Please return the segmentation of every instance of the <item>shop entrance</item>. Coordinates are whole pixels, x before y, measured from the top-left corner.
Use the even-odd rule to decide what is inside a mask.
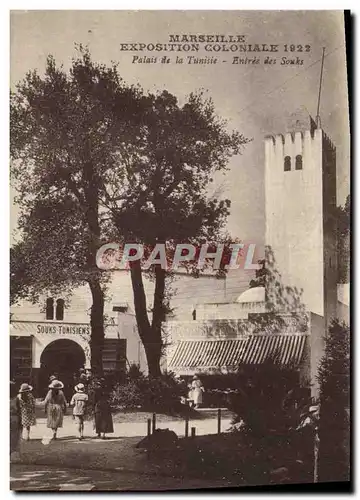
[[[66,339],[59,339],[47,345],[41,355],[40,362],[39,387],[41,394],[46,395],[50,375],[54,375],[65,384],[64,390],[67,401],[71,397],[74,391],[74,385],[79,369],[85,365],[85,354],[82,348],[77,342]]]

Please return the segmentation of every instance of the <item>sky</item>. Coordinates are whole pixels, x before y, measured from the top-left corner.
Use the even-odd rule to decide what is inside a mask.
[[[68,69],[75,54],[75,43],[88,44],[93,60],[105,63],[118,62],[120,75],[128,84],[139,83],[146,90],[155,91],[165,89],[177,96],[181,104],[190,92],[204,88],[214,101],[216,112],[227,121],[229,129],[236,129],[252,140],[245,148],[243,154],[232,158],[229,165],[230,169],[225,175],[216,176],[214,189],[221,186],[222,194],[232,200],[232,206],[227,228],[233,237],[263,245],[265,230],[264,195],[264,136],[285,132],[287,117],[299,108],[304,109],[316,117],[322,50],[326,46],[320,111],[322,127],[331,138],[337,149],[338,204],[343,204],[349,189],[349,169],[350,147],[346,77],[345,43],[342,11],[98,11],[13,11],[11,15],[11,63],[10,76],[12,88],[31,69],[44,70],[47,55],[52,54],[58,63]],[[219,58],[227,62],[213,65],[174,64],[176,53],[166,53],[173,61],[169,64],[132,64],[133,55],[155,55],[120,51],[120,43],[167,43],[170,34],[243,34],[249,43],[279,44],[282,51],[275,55],[279,58],[277,65],[232,65],[232,55],[222,53]],[[283,52],[283,44],[311,45],[311,52],[299,55],[303,58],[303,65],[283,66],[279,64],[283,56],[293,56]],[[17,211],[13,208],[11,226],[15,227]],[[203,51],[187,55],[212,55]]]

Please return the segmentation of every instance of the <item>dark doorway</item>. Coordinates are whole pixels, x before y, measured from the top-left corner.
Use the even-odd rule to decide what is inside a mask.
[[[56,375],[64,384],[64,390],[67,401],[71,397],[74,391],[74,386],[76,382],[74,375],[78,375],[79,369],[85,365],[85,355],[81,346],[74,341],[66,339],[59,339],[49,344],[44,350],[40,359],[41,366],[39,380],[40,394],[45,397],[49,383],[49,376]]]

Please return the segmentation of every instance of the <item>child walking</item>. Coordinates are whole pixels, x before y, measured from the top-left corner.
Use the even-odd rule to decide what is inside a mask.
[[[85,392],[85,387],[83,383],[80,383],[75,386],[75,391],[76,391],[71,400],[70,405],[74,407],[73,410],[73,415],[76,421],[78,429],[79,435],[79,440],[82,440],[84,437],[84,423],[85,411],[88,400],[88,396]]]
[[[36,425],[35,408],[35,398],[31,393],[33,389],[29,384],[23,383],[20,388],[17,398],[19,408],[20,412],[20,420],[22,429],[26,431],[25,439],[28,441],[30,438],[30,427]]]

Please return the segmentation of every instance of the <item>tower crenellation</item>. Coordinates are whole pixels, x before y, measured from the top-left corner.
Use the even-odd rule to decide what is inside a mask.
[[[272,247],[285,282],[291,286],[296,286],[304,290],[304,301],[308,310],[325,317],[332,309],[331,305],[334,300],[327,289],[328,284],[335,290],[334,279],[337,265],[334,250],[335,246],[329,224],[333,208],[336,204],[336,150],[331,140],[323,130],[316,127],[313,119],[302,112],[301,119],[296,119],[296,114],[291,116],[290,125],[285,134],[268,135],[265,139],[265,195],[266,217],[266,243]],[[307,124],[307,129],[299,128]]]

